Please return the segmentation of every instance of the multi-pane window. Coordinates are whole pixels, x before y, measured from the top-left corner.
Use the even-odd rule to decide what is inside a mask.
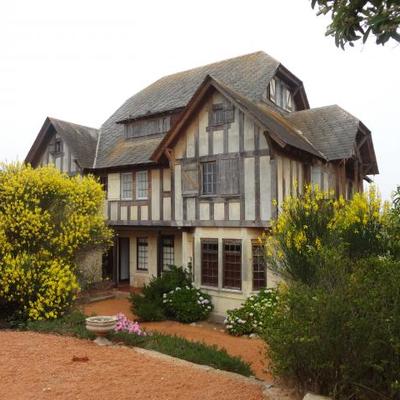
[[[149,118],[135,121],[125,124],[125,133],[127,138],[133,138],[145,136],[167,132],[170,128],[170,116],[166,116],[159,118]]]
[[[60,139],[57,139],[55,142],[54,149],[54,153],[56,153],[57,154],[62,152],[62,143]]]
[[[162,240],[162,244],[161,248],[162,254],[162,270],[165,271],[169,269],[171,265],[174,265],[174,238],[172,237],[163,237]]]
[[[209,286],[218,286],[218,239],[202,239],[201,242],[201,284]]]
[[[253,278],[253,290],[260,290],[266,286],[266,271],[265,256],[263,246],[256,242],[252,242],[252,256]]]
[[[136,173],[136,198],[139,199],[147,199],[148,197],[148,172],[146,171],[140,171]]]
[[[269,85],[269,96],[270,100],[283,109],[287,111],[295,111],[295,107],[292,93],[289,87],[279,79],[273,78]]]
[[[137,269],[140,270],[148,270],[148,242],[147,238],[137,238]]]
[[[241,274],[241,240],[223,240],[223,287],[230,289],[241,289],[241,283],[242,279]]]
[[[130,173],[125,173],[121,174],[121,199],[125,200],[129,200],[132,199],[132,174]]]
[[[217,166],[215,161],[210,161],[212,162],[206,162],[202,163],[202,194],[206,195],[215,194],[216,194],[217,190]]]
[[[218,126],[233,122],[234,118],[234,112],[233,105],[229,103],[224,104],[220,103],[222,104],[214,104],[212,107],[212,114],[211,125],[214,126]]]

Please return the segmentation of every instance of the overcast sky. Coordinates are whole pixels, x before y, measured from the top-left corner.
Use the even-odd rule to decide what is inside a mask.
[[[384,47],[378,46],[373,42],[343,51],[336,48],[332,39],[324,36],[327,19],[315,15],[308,0],[184,1],[98,1],[82,0],[20,1],[0,2],[0,161],[23,160],[47,115],[84,125],[98,127],[129,97],[161,76],[220,60],[259,50],[263,50],[280,61],[304,82],[311,108],[336,103],[362,120],[372,132],[380,173],[375,179],[384,198],[389,198],[391,192],[400,181],[400,132],[399,128],[400,106],[400,46],[390,43]]]

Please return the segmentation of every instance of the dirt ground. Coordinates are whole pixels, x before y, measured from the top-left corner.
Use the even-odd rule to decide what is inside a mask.
[[[265,353],[265,346],[263,341],[259,339],[250,339],[246,337],[233,337],[225,332],[222,325],[216,325],[202,322],[198,323],[194,326],[171,321],[145,323],[141,324],[146,330],[163,332],[169,334],[175,334],[190,340],[204,342],[207,344],[216,345],[221,348],[225,348],[230,355],[239,356],[245,361],[249,362],[257,378],[270,382],[273,380],[271,375],[268,370]],[[88,315],[96,314],[99,315],[113,315],[119,312],[123,313],[131,319],[136,319],[130,310],[130,304],[128,300],[124,298],[120,299],[117,298],[108,300],[96,302],[88,304],[83,307],[84,312]]]
[[[74,399],[97,400],[116,398],[120,400],[140,398],[144,400],[155,399],[160,400],[179,399],[258,400],[263,399],[261,386],[238,377],[205,369],[169,359],[163,359],[147,354],[143,354],[125,347],[100,347],[91,342],[68,337],[27,332],[0,331],[0,399],[11,400],[55,399],[70,400]],[[74,357],[82,361],[73,361]]]

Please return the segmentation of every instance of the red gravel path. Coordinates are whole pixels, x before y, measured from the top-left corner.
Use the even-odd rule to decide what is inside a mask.
[[[77,399],[93,400],[112,399],[124,400],[136,399],[147,400],[151,399],[164,400],[197,399],[206,400],[211,399],[226,400],[259,400],[263,398],[260,386],[226,374],[203,370],[193,366],[138,353],[134,350],[123,347],[100,347],[91,342],[68,337],[25,332],[0,331],[0,399],[24,400],[43,399],[60,399],[64,400]],[[80,358],[89,358],[86,362],[72,361],[74,356]]]

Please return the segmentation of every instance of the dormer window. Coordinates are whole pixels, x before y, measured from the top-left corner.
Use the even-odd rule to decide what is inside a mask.
[[[134,138],[163,133],[167,132],[170,128],[170,116],[164,116],[166,117],[148,118],[131,122],[125,124],[125,132],[126,138]]]
[[[281,80],[277,78],[273,78],[270,82],[269,87],[269,99],[279,107],[287,111],[295,111],[295,107],[293,99],[293,95],[291,90],[289,86],[287,85]]]

